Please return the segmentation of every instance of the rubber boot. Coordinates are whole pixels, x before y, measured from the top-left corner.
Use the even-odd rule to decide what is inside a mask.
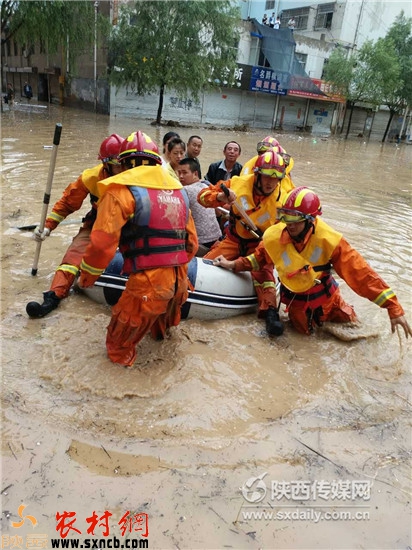
[[[284,328],[284,324],[280,320],[278,311],[273,307],[269,307],[266,317],[266,329],[268,334],[272,336],[279,336],[283,334]]]
[[[30,318],[40,318],[45,316],[53,310],[57,308],[60,302],[60,298],[57,297],[54,291],[48,291],[43,293],[44,297],[43,305],[37,302],[29,302],[26,306],[26,311]]]

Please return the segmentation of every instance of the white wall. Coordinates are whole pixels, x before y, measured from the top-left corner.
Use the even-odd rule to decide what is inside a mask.
[[[231,128],[246,125],[250,128],[262,128],[269,129],[273,127],[277,99],[276,95],[232,89],[223,89],[204,93],[198,102],[190,98],[185,101],[176,100],[176,95],[172,92],[165,93],[162,117],[162,122],[173,121],[185,125],[205,125],[226,126]],[[111,116],[146,119],[155,120],[158,106],[158,95],[147,95],[142,97],[126,93],[125,89],[119,89],[117,95],[112,87],[111,96]],[[279,103],[276,120],[276,127],[286,131],[295,131],[303,127],[307,103],[305,98],[286,96],[279,96]],[[334,107],[333,103],[321,101],[311,101],[307,126],[311,126],[313,133],[329,134]],[[322,114],[314,112],[323,110]]]

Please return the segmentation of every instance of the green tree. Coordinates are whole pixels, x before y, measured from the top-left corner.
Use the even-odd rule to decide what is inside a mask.
[[[230,0],[198,0],[194,1],[176,0],[165,2],[139,0],[122,6],[119,14],[118,25],[114,28],[110,41],[110,80],[114,85],[126,87],[139,95],[159,91],[159,101],[156,122],[161,123],[164,95],[166,88],[174,90],[183,97],[190,91],[196,100],[205,87],[212,86],[213,82],[228,79],[236,67],[237,46],[239,33],[238,28],[240,17],[239,9],[231,4]]]
[[[347,100],[350,112],[346,135],[348,138],[354,107],[361,102],[376,106],[383,104],[385,99],[395,87],[395,82],[399,81],[400,69],[399,61],[394,48],[390,42],[380,39],[376,42],[366,41],[358,52],[354,52],[347,60],[341,48],[333,52],[330,59],[325,72],[325,78],[333,83],[335,87],[341,90]]]
[[[383,40],[384,47],[391,48],[398,60],[400,72],[397,80],[384,82],[384,97],[383,104],[387,105],[390,111],[390,117],[381,142],[384,142],[389,131],[393,117],[397,114],[407,110],[412,104],[412,37],[411,33],[412,25],[412,18],[406,18],[403,11],[402,11],[393,24]]]
[[[356,61],[356,57],[352,56],[348,57],[348,52],[343,47],[338,46],[331,54],[325,67],[324,76],[325,80],[331,83],[332,85],[333,92],[342,95],[347,101],[350,94],[349,89],[352,78],[352,74]]]

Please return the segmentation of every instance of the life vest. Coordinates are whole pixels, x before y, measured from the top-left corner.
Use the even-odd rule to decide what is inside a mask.
[[[293,243],[282,244],[280,240],[282,232],[286,230],[284,224],[280,223],[268,229],[263,236],[263,243],[266,250],[275,265],[282,286],[281,293],[282,302],[288,304],[293,300],[306,301],[305,309],[310,306],[313,310],[322,304],[338,289],[338,284],[330,273],[332,267],[329,261],[333,253],[343,236],[317,217],[315,224],[315,229],[304,249],[298,253]]]
[[[153,166],[149,165],[141,165],[105,179],[98,182],[97,187],[99,198],[103,195],[109,185],[114,184],[130,186],[138,186],[150,189],[182,189],[183,187],[179,181],[179,180],[172,177],[164,167],[160,165]]]
[[[256,206],[253,194],[253,188],[255,177],[255,173],[247,176],[236,176],[230,179],[230,187],[236,194],[239,203],[256,226],[262,233],[272,225],[276,223],[276,209],[281,206],[286,193],[281,188],[277,187],[272,194],[266,197],[262,198],[261,202]],[[235,205],[231,205],[229,225],[231,233],[239,238],[247,240],[257,240],[242,224],[243,218],[237,210]]]
[[[189,213],[189,201],[186,193],[180,189],[150,189],[138,186],[128,186],[135,199],[136,204],[135,213],[122,229],[119,248],[124,258],[124,273],[136,272],[147,269],[182,265],[188,262],[188,255],[186,251],[186,229]]]
[[[99,165],[92,168],[84,170],[81,177],[83,183],[89,191],[90,195],[90,199],[92,204],[96,203],[101,196],[100,196],[97,183],[105,177],[106,173],[102,164]]]
[[[86,224],[88,227],[92,227],[96,219],[97,215],[97,203],[100,197],[97,183],[106,176],[106,172],[101,164],[93,168],[84,170],[81,176],[82,181],[85,186],[88,190],[90,194],[90,200],[92,207],[82,220],[82,223]]]

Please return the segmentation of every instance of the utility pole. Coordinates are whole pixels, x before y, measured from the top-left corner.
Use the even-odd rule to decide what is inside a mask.
[[[353,47],[352,52],[357,46],[357,41],[360,24],[362,17],[364,5],[364,1],[366,0],[362,0],[358,17],[353,42]]]
[[[97,18],[99,2],[100,1],[96,0],[94,3],[95,14],[94,27],[94,111],[96,114],[97,110]]]

